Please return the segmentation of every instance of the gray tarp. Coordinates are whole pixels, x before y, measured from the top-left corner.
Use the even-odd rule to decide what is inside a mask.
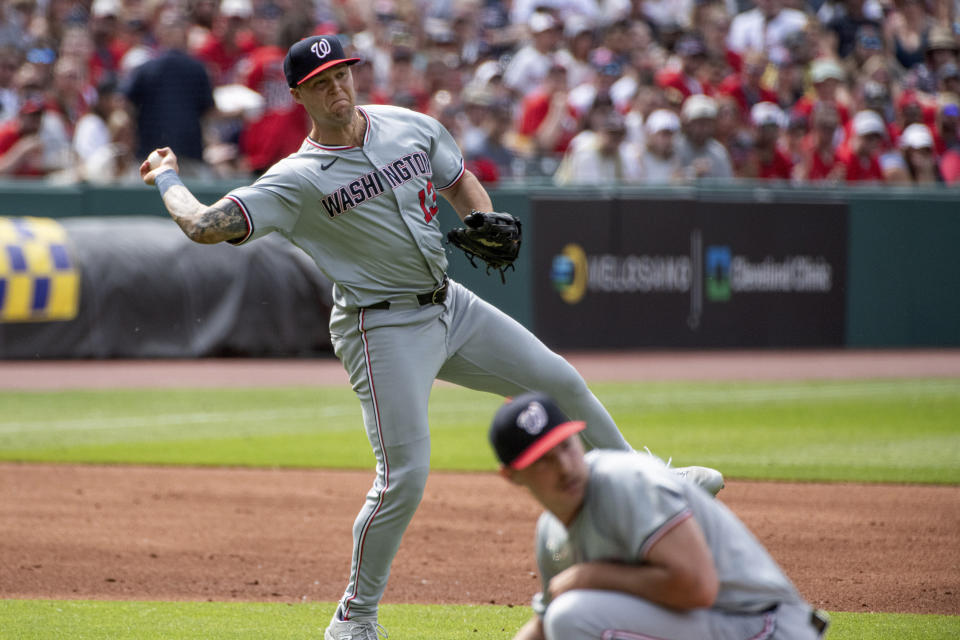
[[[307,256],[276,233],[246,246],[199,245],[188,240],[170,219],[142,217],[61,218],[69,238],[73,261],[81,273],[79,315],[71,321],[0,323],[0,358],[134,358],[224,356],[280,356],[330,354],[328,322],[331,305],[331,285]]]

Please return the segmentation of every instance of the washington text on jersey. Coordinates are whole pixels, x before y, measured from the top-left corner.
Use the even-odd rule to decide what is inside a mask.
[[[329,217],[333,218],[344,213],[366,201],[382,195],[385,189],[381,176],[385,179],[391,188],[395,189],[413,178],[421,176],[432,177],[432,168],[429,157],[425,152],[418,152],[413,154],[409,154],[380,168],[356,179],[347,185],[339,187],[321,201]]]

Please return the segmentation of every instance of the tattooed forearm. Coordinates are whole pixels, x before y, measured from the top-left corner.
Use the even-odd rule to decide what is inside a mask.
[[[238,205],[234,201],[224,198],[219,201],[205,211],[202,217],[207,235],[212,235],[222,239],[231,239],[242,238],[246,235],[248,230],[246,218]]]
[[[239,207],[235,202],[223,198],[211,207],[201,204],[186,187],[178,185],[169,189],[163,196],[164,203],[170,214],[188,237],[198,243],[211,244],[243,237],[247,232],[246,220]]]

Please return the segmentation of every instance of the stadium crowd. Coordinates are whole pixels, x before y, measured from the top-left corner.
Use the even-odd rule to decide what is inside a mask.
[[[0,176],[43,178],[49,182],[138,183],[138,164],[156,146],[170,146],[177,152],[185,178],[253,177],[298,148],[308,130],[307,116],[289,95],[281,65],[288,45],[311,34],[339,33],[348,52],[366,61],[353,67],[360,103],[397,104],[434,115],[459,139],[470,169],[486,182],[535,177],[561,184],[670,184],[702,179],[752,178],[804,183],[823,181],[910,184],[960,184],[960,64],[955,0],[372,0],[0,0]]]

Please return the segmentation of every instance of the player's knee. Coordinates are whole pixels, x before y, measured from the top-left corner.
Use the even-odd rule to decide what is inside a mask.
[[[581,625],[584,618],[584,608],[580,601],[579,592],[574,590],[562,594],[550,602],[543,619],[543,627],[547,640],[566,640],[583,637]]]
[[[389,480],[388,495],[391,502],[415,508],[421,501],[425,487],[429,470],[429,466],[416,466],[391,470]]]

